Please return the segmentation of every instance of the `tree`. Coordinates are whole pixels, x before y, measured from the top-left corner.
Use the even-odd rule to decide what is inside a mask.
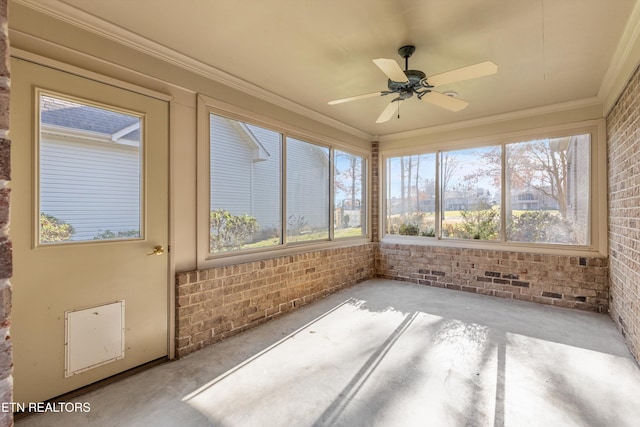
[[[452,179],[459,167],[459,159],[453,155],[446,153],[442,153],[441,158],[441,163],[440,167],[442,172],[441,175],[441,186],[442,192],[441,197],[442,199],[446,198],[446,194],[451,185]],[[441,213],[442,219],[445,220],[445,213],[443,208]]]
[[[345,152],[337,152],[337,157],[346,161],[346,168],[342,169],[339,169],[336,162],[334,185],[336,190],[342,190],[351,201],[351,209],[355,209],[361,193],[362,172],[362,158]]]
[[[442,181],[442,185],[441,185],[443,196],[450,187],[452,179],[458,169],[460,165],[459,160],[456,156],[448,153],[442,153],[441,159]]]
[[[67,241],[69,240],[75,231],[73,226],[53,216],[42,213],[40,215],[40,239],[41,243],[49,243]]]
[[[570,141],[570,137],[537,140],[507,145],[506,162],[507,168],[506,172],[507,188],[519,190],[530,188],[542,195],[548,196],[556,202],[562,218],[566,218],[567,210],[566,184],[568,165],[567,152]],[[489,166],[483,174],[488,176],[499,182],[501,178],[501,170],[502,154],[501,147],[496,147],[482,156],[485,164]],[[506,197],[507,205],[504,210],[509,214],[511,210],[510,197]]]

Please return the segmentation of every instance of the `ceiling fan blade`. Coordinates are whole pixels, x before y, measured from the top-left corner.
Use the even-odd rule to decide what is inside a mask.
[[[463,100],[451,97],[435,91],[431,91],[422,96],[422,99],[428,102],[440,107],[451,111],[456,112],[460,111],[467,107],[469,103]]]
[[[395,60],[382,58],[377,59],[372,60],[387,76],[391,80],[395,82],[407,82],[409,81],[407,77],[402,69]]]
[[[399,105],[399,102],[391,102],[383,111],[376,121],[376,123],[382,123],[386,122],[391,119],[391,118],[396,112]]]
[[[481,77],[497,73],[498,66],[491,61],[486,61],[480,63],[452,70],[431,76],[426,79],[428,84],[435,86]]]
[[[377,96],[381,96],[383,94],[380,92],[373,92],[375,93],[371,93],[359,95],[351,97],[334,100],[328,102],[329,105],[334,105],[348,102],[363,99]]]

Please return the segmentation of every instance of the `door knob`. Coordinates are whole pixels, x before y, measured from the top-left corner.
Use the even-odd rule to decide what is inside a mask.
[[[164,253],[164,249],[163,246],[159,245],[155,246],[154,247],[152,253],[148,253],[147,255],[160,255]]]

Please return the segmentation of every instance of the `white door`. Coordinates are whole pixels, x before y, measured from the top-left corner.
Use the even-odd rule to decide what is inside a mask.
[[[168,106],[167,102],[18,59],[12,59],[11,119],[10,132],[12,141],[11,228],[14,255],[12,333],[14,368],[14,402],[42,401],[68,392],[148,362],[168,355],[168,171]]]

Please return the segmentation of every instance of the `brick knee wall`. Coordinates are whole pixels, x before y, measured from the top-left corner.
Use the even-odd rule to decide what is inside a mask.
[[[640,69],[637,69],[607,117],[607,130],[608,184],[609,204],[608,208],[609,226],[611,314],[636,359],[640,362],[640,235],[637,231],[640,227],[640,176],[637,172],[637,166],[640,162],[640,135],[639,131],[640,103]]]
[[[455,248],[415,245],[381,243],[376,254],[376,275],[380,277],[457,290],[553,305],[563,307],[602,312],[608,311],[608,267],[606,258],[600,258],[548,255],[503,251]]]
[[[9,47],[7,21],[7,0],[0,0],[0,124],[0,403],[11,402],[13,394],[13,373],[12,350],[10,335],[11,293],[11,285],[9,279],[12,275],[12,246],[9,237],[9,209],[10,203],[8,183],[10,179],[10,143],[8,139],[9,125],[9,98],[10,94]],[[9,412],[0,412],[0,426],[13,426],[13,415]]]
[[[374,243],[367,244],[335,249],[314,251],[276,258],[204,270],[177,273],[176,278],[177,294],[176,309],[176,356],[180,357],[332,293],[373,277]]]

